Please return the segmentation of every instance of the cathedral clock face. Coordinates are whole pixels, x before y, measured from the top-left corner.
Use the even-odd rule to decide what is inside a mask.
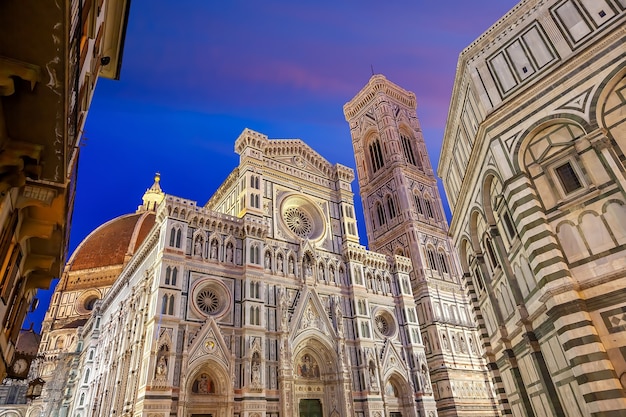
[[[28,363],[25,359],[21,358],[15,361],[12,366],[12,371],[17,375],[21,375],[25,373],[27,371],[28,367]]]

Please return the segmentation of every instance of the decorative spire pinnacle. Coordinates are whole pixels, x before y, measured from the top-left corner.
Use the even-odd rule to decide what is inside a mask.
[[[160,179],[161,177],[159,172],[157,172],[154,177],[154,182],[150,188],[146,190],[142,198],[143,204],[139,206],[138,211],[147,211],[149,210],[154,211],[159,204],[164,200],[165,194],[162,190],[160,186]]]

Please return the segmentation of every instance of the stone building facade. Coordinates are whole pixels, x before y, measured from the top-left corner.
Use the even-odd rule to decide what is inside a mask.
[[[37,306],[37,288],[48,288],[53,280],[61,275],[67,255],[77,173],[76,167],[83,128],[98,77],[119,78],[130,0],[67,0],[36,2],[5,0],[0,3],[0,268],[0,321],[3,330],[0,334],[0,380],[7,376],[17,381],[25,379],[28,373],[16,350],[17,339],[27,311]]]
[[[245,129],[234,145],[241,161],[205,205],[162,193],[158,176],[136,213],[117,218],[99,227],[81,243],[68,262],[45,319],[40,350],[40,377],[46,381],[43,394],[28,407],[27,416],[69,415],[78,417],[111,415],[159,417],[169,416],[270,417],[286,416],[399,417],[437,416],[437,411],[411,283],[412,260],[397,253],[383,254],[367,250],[359,241],[351,184],[355,173],[343,165],[332,165],[300,140],[270,140],[263,134]]]
[[[450,232],[460,253],[461,267],[469,285],[474,309],[478,315],[482,339],[504,414],[519,416],[626,416],[626,200],[626,47],[626,2],[619,0],[553,0],[521,2],[460,54],[438,172],[443,181],[453,214]]]

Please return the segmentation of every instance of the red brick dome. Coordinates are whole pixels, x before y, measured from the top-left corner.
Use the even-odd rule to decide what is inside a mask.
[[[69,261],[67,271],[75,271],[112,266],[123,265],[141,244],[155,223],[155,213],[150,211],[120,216],[100,226],[84,239],[74,252]]]

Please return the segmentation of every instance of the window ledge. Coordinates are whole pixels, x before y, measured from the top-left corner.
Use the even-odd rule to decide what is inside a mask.
[[[591,187],[585,188],[581,190],[570,196],[560,199],[556,202],[557,211],[567,211],[575,206],[580,204],[585,201],[596,197],[602,192],[594,186]]]

